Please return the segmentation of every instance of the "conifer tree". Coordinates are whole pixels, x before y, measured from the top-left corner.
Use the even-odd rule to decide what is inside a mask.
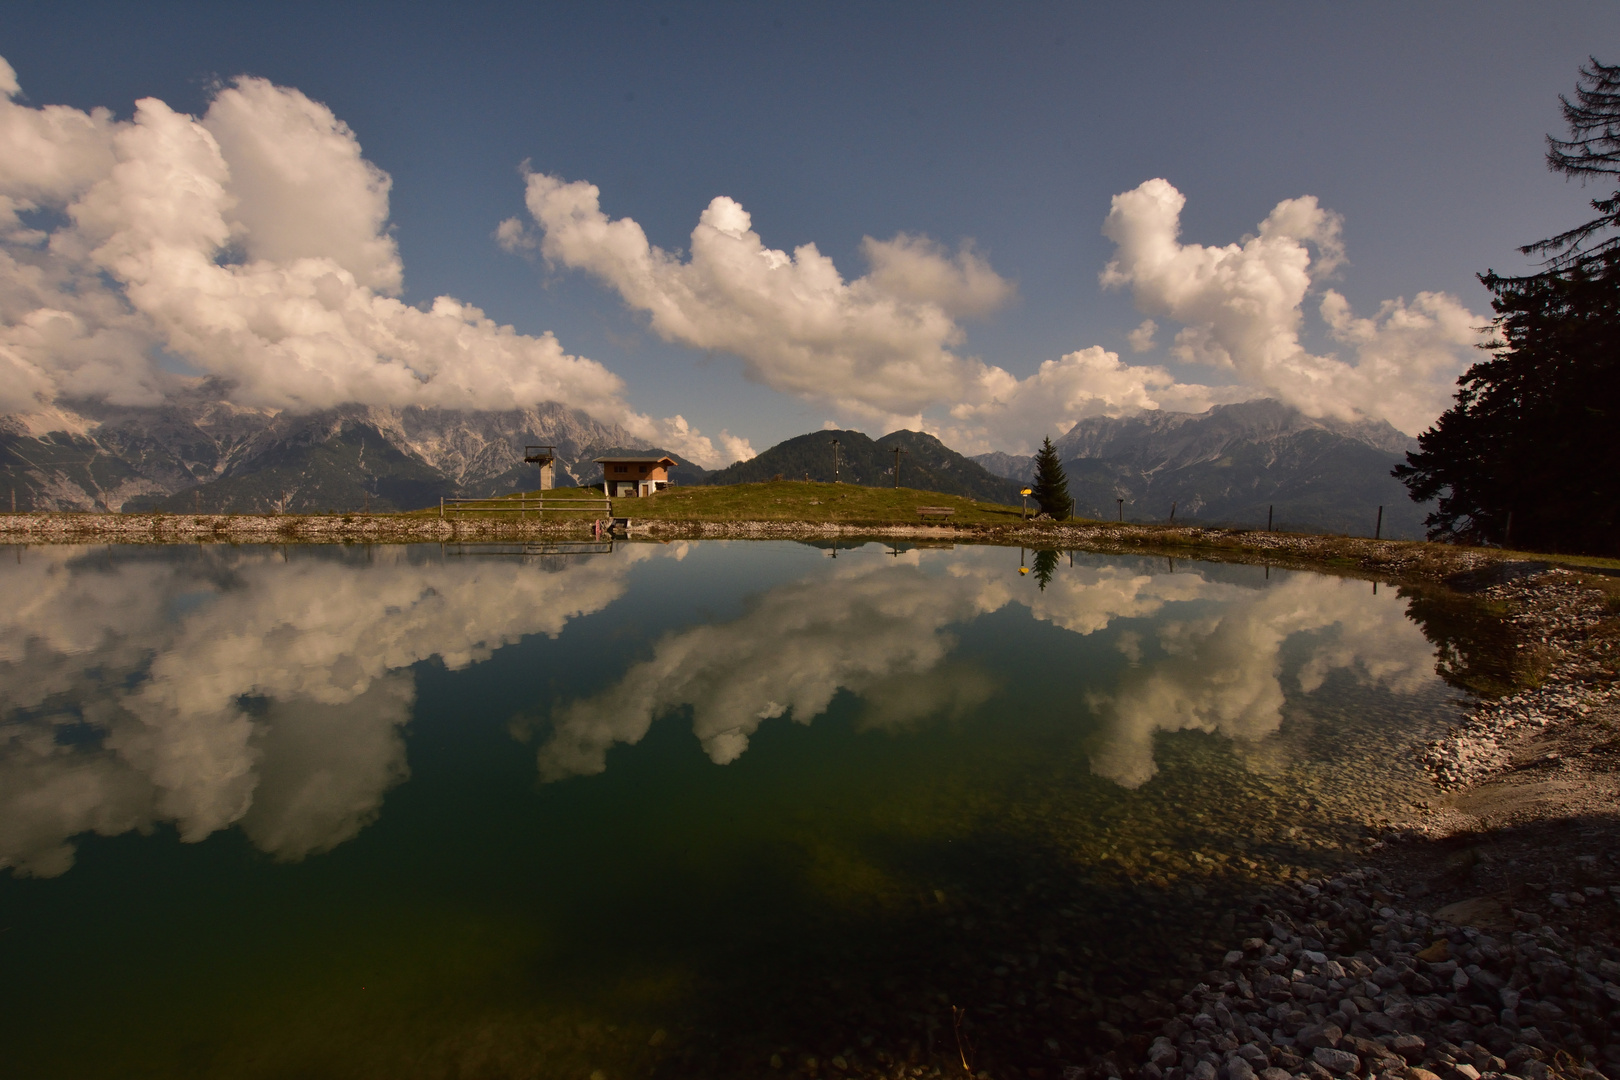
[[[1521,251],[1550,255],[1543,272],[1518,278],[1486,273],[1480,280],[1493,294],[1495,339],[1484,346],[1493,356],[1472,366],[1462,377],[1455,404],[1418,438],[1420,449],[1394,470],[1416,501],[1438,500],[1427,520],[1429,538],[1493,543],[1553,551],[1620,554],[1620,289],[1620,190],[1591,204],[1600,217]],[[1593,61],[1581,70],[1575,100],[1561,99],[1570,139],[1549,138],[1548,167],[1573,178],[1607,180],[1620,176],[1620,67]]]
[[[1035,472],[1032,494],[1041,512],[1060,521],[1067,518],[1072,514],[1073,502],[1067,490],[1066,476],[1058,456],[1048,435],[1035,458]]]

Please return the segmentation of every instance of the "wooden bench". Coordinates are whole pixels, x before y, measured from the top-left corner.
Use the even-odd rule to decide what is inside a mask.
[[[920,506],[915,509],[919,515],[923,517],[927,517],[944,518],[952,515],[957,511],[952,507],[926,506]]]

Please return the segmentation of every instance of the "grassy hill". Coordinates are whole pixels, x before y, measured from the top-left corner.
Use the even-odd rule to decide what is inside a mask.
[[[783,480],[779,481],[673,488],[650,497],[613,499],[614,515],[642,520],[732,521],[737,520],[908,524],[944,520],[957,524],[1014,524],[1022,518],[1022,508],[926,490]],[[563,488],[544,493],[546,500],[601,500],[599,488]],[[947,519],[923,518],[916,512],[919,506],[952,507],[956,512]],[[591,520],[588,514],[564,511],[545,514],[546,520]],[[437,515],[436,507],[416,513]],[[531,498],[541,496],[539,491],[526,493]]]
[[[860,431],[828,430],[801,435],[777,444],[752,459],[689,480],[683,471],[676,474],[680,484],[726,485],[769,482],[773,480],[830,482],[834,479],[832,439],[839,440],[839,477],[844,483],[877,487],[894,484],[895,448],[903,450],[900,460],[900,484],[909,488],[957,495],[970,499],[1006,504],[1018,502],[1017,484],[991,473],[928,434],[904,430],[893,432],[875,441]]]

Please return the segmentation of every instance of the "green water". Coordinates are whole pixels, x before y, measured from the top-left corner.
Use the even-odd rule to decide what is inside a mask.
[[[1244,913],[1230,902],[1259,880],[1308,874],[1356,852],[1385,808],[1420,790],[1403,749],[1453,720],[1457,708],[1407,596],[1360,581],[1250,567],[995,548],[911,549],[707,542],[567,555],[430,547],[16,549],[0,561],[0,866],[0,1036],[7,1077],[406,1077],[760,1076],[786,1070],[867,1072],[910,1060],[1011,1076],[1085,1059],[1103,1022],[1126,1023],[1212,966]],[[960,1049],[951,1008],[967,1009]]]

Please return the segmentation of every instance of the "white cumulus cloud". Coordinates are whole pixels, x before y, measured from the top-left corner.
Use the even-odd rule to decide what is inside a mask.
[[[1102,231],[1118,248],[1100,278],[1105,285],[1128,287],[1142,312],[1182,323],[1173,351],[1179,360],[1211,366],[1255,391],[1275,396],[1314,416],[1380,416],[1410,434],[1422,429],[1447,406],[1456,376],[1481,338],[1474,328],[1484,322],[1447,294],[1424,292],[1411,305],[1399,299],[1386,302],[1374,319],[1354,319],[1342,294],[1326,292],[1320,310],[1334,339],[1353,346],[1355,361],[1309,353],[1300,341],[1305,301],[1314,281],[1343,264],[1342,220],[1309,196],[1280,202],[1250,238],[1220,247],[1181,243],[1178,230],[1185,197],[1167,181],[1156,178],[1114,198]]]
[[[497,410],[554,401],[583,411],[712,466],[747,451],[728,436],[725,451],[680,418],[658,421],[628,408],[622,380],[597,362],[568,353],[550,332],[529,336],[492,320],[479,308],[444,295],[422,308],[399,301],[404,269],[387,221],[390,177],[364,158],[354,133],[328,109],[298,91],[244,76],[221,90],[201,119],[176,112],[158,99],[142,99],[129,122],[58,106],[35,109],[18,103],[15,72],[0,63],[0,412],[46,409],[58,397],[101,397],[119,404],[155,404],[170,383],[152,357],[164,351],[230,383],[235,402],[303,412],[347,403]],[[57,211],[54,227],[28,227],[24,215],[37,210]]]
[[[512,251],[538,249],[553,263],[589,272],[610,286],[666,340],[739,356],[749,376],[769,387],[854,414],[875,428],[918,428],[938,433],[968,453],[1007,445],[1020,450],[1086,416],[1149,408],[1200,408],[1253,395],[1225,387],[1187,386],[1159,367],[1127,365],[1100,349],[1082,350],[1044,364],[1038,374],[1024,380],[958,350],[966,338],[961,319],[987,315],[1006,303],[1016,291],[968,244],[953,255],[931,240],[904,234],[886,242],[867,237],[861,246],[872,272],[850,281],[811,243],[789,253],[766,246],[745,209],[727,196],[716,197],[700,217],[687,258],[652,245],[637,221],[611,218],[601,209],[599,188],[589,183],[530,173],[525,202],[540,230],[538,238],[514,219],[501,224],[496,237]],[[924,416],[925,410],[948,404],[956,424]]]
[[[1115,197],[1103,231],[1118,247],[1101,278],[1106,286],[1128,286],[1147,319],[1127,335],[1133,352],[1153,349],[1160,317],[1181,324],[1170,355],[1218,370],[1211,383],[1185,382],[1163,366],[1131,364],[1095,345],[1045,361],[1025,379],[964,352],[964,319],[990,314],[1009,300],[1015,289],[969,244],[953,255],[929,239],[903,234],[885,242],[866,237],[861,248],[872,270],[849,280],[813,243],[788,252],[767,247],[744,207],[721,195],[702,212],[686,256],[653,246],[636,220],[606,215],[597,186],[530,173],[525,200],[539,233],[513,218],[501,224],[496,237],[510,250],[538,250],[555,264],[588,272],[608,285],[665,340],[738,356],[750,378],[781,391],[849,413],[871,426],[922,428],[969,452],[990,449],[1022,450],[1086,417],[1160,408],[1199,411],[1212,405],[1272,394],[1314,415],[1382,416],[1404,430],[1417,431],[1441,411],[1478,335],[1471,327],[1481,321],[1444,293],[1421,293],[1415,301],[1390,300],[1372,319],[1354,319],[1337,293],[1326,293],[1320,310],[1330,337],[1351,347],[1353,360],[1311,354],[1300,344],[1304,304],[1314,281],[1343,265],[1342,220],[1310,196],[1280,202],[1249,239],[1220,248],[1180,243],[1182,193],[1161,179]]]
[[[526,206],[541,227],[540,250],[553,262],[591,273],[613,287],[631,307],[647,314],[653,330],[665,339],[701,349],[725,351],[741,358],[749,375],[769,387],[861,412],[906,415],[970,390],[985,366],[951,351],[964,337],[955,315],[982,312],[1009,295],[1011,289],[969,249],[952,259],[926,242],[907,237],[866,246],[875,268],[871,276],[846,282],[831,260],[810,243],[790,253],[766,247],[741,204],[721,195],[708,204],[692,234],[689,259],[651,245],[640,225],[630,218],[609,219],[601,208],[598,187],[536,173],[527,176]],[[511,229],[502,228],[509,246],[517,242]]]

